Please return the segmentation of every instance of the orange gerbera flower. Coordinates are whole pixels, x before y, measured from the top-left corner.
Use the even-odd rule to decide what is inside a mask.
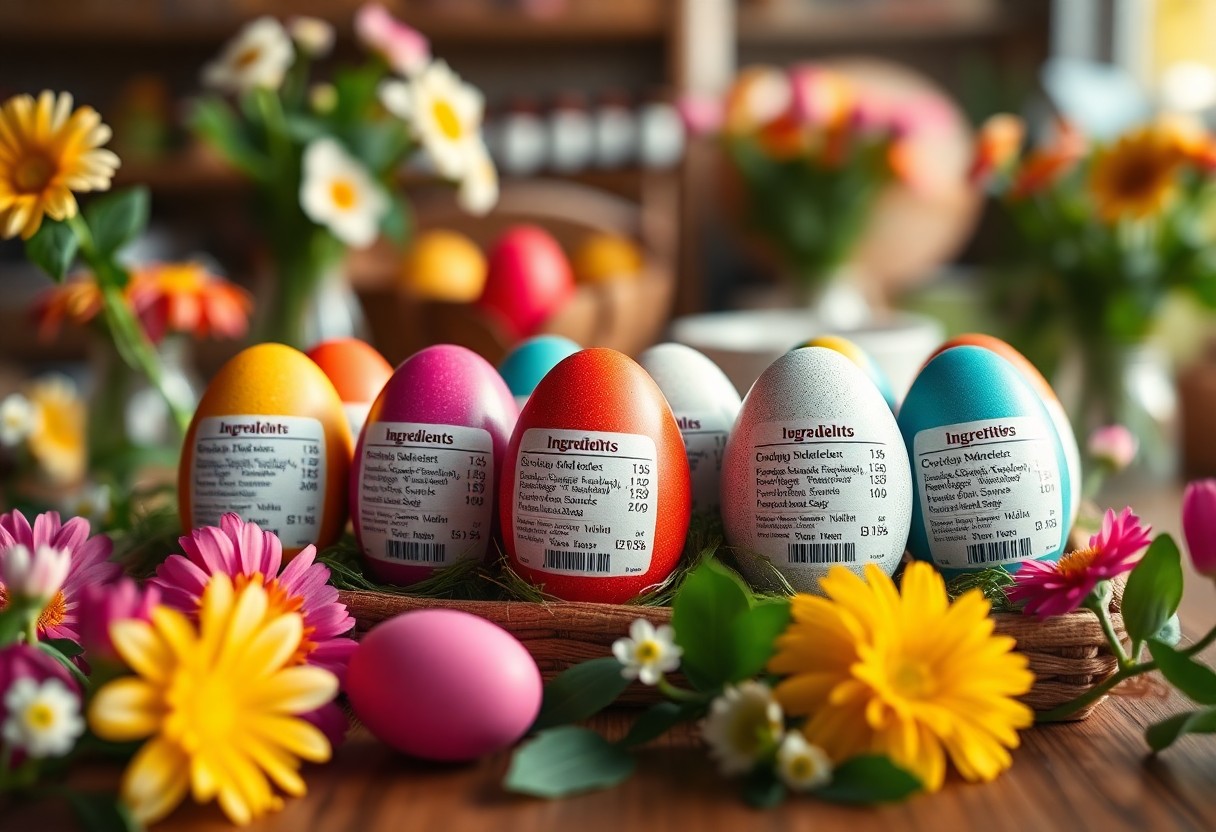
[[[1017,173],[1010,195],[1014,199],[1022,199],[1038,193],[1051,186],[1070,171],[1086,154],[1088,147],[1085,137],[1070,123],[1061,119],[1057,124],[1057,131],[1053,140],[1045,146],[1036,149],[1027,156],[1021,168]]]
[[[158,343],[167,333],[177,332],[188,333],[200,338],[211,336],[239,339],[246,333],[253,300],[246,291],[209,272],[199,263],[162,263],[145,267],[133,275],[128,291],[133,306],[139,316],[150,339]]]
[[[1013,161],[1021,147],[1025,134],[1025,123],[1020,117],[1011,114],[1003,113],[990,117],[980,128],[976,148],[976,152],[968,176],[970,182],[983,184],[994,171],[1004,167]]]
[[[34,305],[34,316],[38,323],[39,334],[42,339],[49,339],[56,335],[65,321],[77,326],[81,326],[93,320],[102,309],[101,291],[92,274],[83,274],[74,277],[45,292]]]
[[[1090,188],[1100,215],[1110,223],[1125,217],[1146,217],[1160,212],[1173,198],[1177,189],[1177,170],[1183,159],[1175,136],[1170,131],[1148,127],[1120,137],[1114,146],[1103,149],[1095,159],[1090,177]]]

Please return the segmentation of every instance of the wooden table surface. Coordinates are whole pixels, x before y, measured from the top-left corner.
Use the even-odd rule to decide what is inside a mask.
[[[249,828],[290,832],[428,832],[432,830],[553,830],[563,832],[634,829],[747,830],[848,829],[852,832],[868,830],[1077,830],[1216,830],[1216,736],[1187,737],[1159,757],[1149,757],[1143,738],[1143,727],[1188,706],[1181,696],[1158,687],[1139,698],[1111,697],[1085,722],[1036,727],[1024,733],[1011,770],[989,785],[970,785],[951,778],[939,794],[918,796],[903,804],[873,809],[842,808],[801,798],[770,811],[750,810],[738,796],[737,784],[720,778],[691,733],[665,738],[642,750],[636,775],[617,789],[550,802],[507,794],[499,787],[509,761],[506,753],[466,766],[438,766],[405,759],[357,730],[329,765],[307,770],[308,795]],[[0,830],[45,831],[72,827],[64,807],[42,805],[0,806]],[[1216,617],[1216,587],[1191,574],[1183,608],[1184,624],[1190,633],[1205,631]],[[159,828],[181,832],[230,829],[217,807],[184,806]],[[1161,530],[1177,533],[1177,492],[1169,492],[1140,503],[1141,512]],[[101,766],[77,774],[84,784],[114,787],[119,769]],[[623,730],[631,716],[617,710],[598,717],[593,724],[612,736]]]

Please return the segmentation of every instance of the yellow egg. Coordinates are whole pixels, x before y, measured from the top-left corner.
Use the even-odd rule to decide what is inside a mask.
[[[576,251],[572,262],[577,281],[585,283],[598,283],[623,279],[636,279],[641,273],[643,258],[640,248],[632,241],[624,237],[608,234],[597,234],[587,238]]]
[[[281,344],[267,343],[247,348],[226,363],[210,382],[185,437],[179,472],[179,509],[184,530],[216,524],[224,513],[232,512],[278,535],[289,558],[311,543],[322,549],[336,541],[345,527],[352,438],[340,397],[322,370],[303,353]]]
[[[486,278],[487,266],[484,254],[471,239],[455,231],[436,229],[422,232],[415,238],[404,259],[400,280],[400,287],[419,298],[455,302],[473,302],[481,296]]]

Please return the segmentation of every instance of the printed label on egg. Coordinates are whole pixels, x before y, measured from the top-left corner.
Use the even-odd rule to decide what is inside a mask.
[[[892,532],[884,505],[887,495],[888,465],[898,463],[904,455],[887,443],[861,435],[851,426],[834,422],[801,421],[760,423],[754,433],[752,492],[756,534],[764,554],[784,569],[805,567],[818,574],[822,565],[881,563],[892,557],[891,535],[905,533],[904,528]]]
[[[542,572],[608,577],[643,574],[649,570],[655,534],[658,474],[656,446],[650,437],[638,434],[534,428],[525,431],[520,442],[516,469],[514,523],[515,554],[520,563]]]
[[[483,558],[489,541],[492,517],[491,480],[494,471],[492,438],[487,430],[462,426],[380,421],[368,426],[363,446],[358,510],[363,550],[368,557],[390,563],[442,566],[463,560]]]
[[[959,423],[920,431],[914,436],[913,459],[927,538],[936,565],[959,569],[1005,564],[1048,556],[1059,548],[1062,511],[1059,469],[1049,425],[1039,418],[1011,417]]]
[[[722,418],[720,414],[699,413],[695,414],[675,414],[684,441],[691,475],[693,503],[698,511],[716,510],[720,503],[719,488],[724,451],[731,425]]]
[[[236,512],[243,519],[278,535],[287,549],[315,544],[323,515],[327,457],[324,428],[318,419],[288,416],[234,415],[202,418],[198,421],[191,471],[192,516],[196,526],[220,526],[220,517],[227,512]]]

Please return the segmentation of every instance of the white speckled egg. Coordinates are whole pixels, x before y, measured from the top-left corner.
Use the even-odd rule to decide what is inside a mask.
[[[904,552],[911,524],[912,486],[908,457],[897,423],[879,390],[854,363],[840,353],[819,346],[790,351],[771,364],[750,389],[728,440],[722,472],[721,505],[726,537],[746,578],[757,588],[774,587],[774,568],[798,591],[819,592],[819,581],[833,565],[841,564],[860,574],[870,562],[892,575]]]
[[[682,344],[664,343],[648,349],[637,360],[656,382],[671,406],[684,440],[692,478],[693,512],[717,512],[720,502],[720,478],[726,441],[741,406],[741,399],[734,386],[718,366],[700,352]]]

